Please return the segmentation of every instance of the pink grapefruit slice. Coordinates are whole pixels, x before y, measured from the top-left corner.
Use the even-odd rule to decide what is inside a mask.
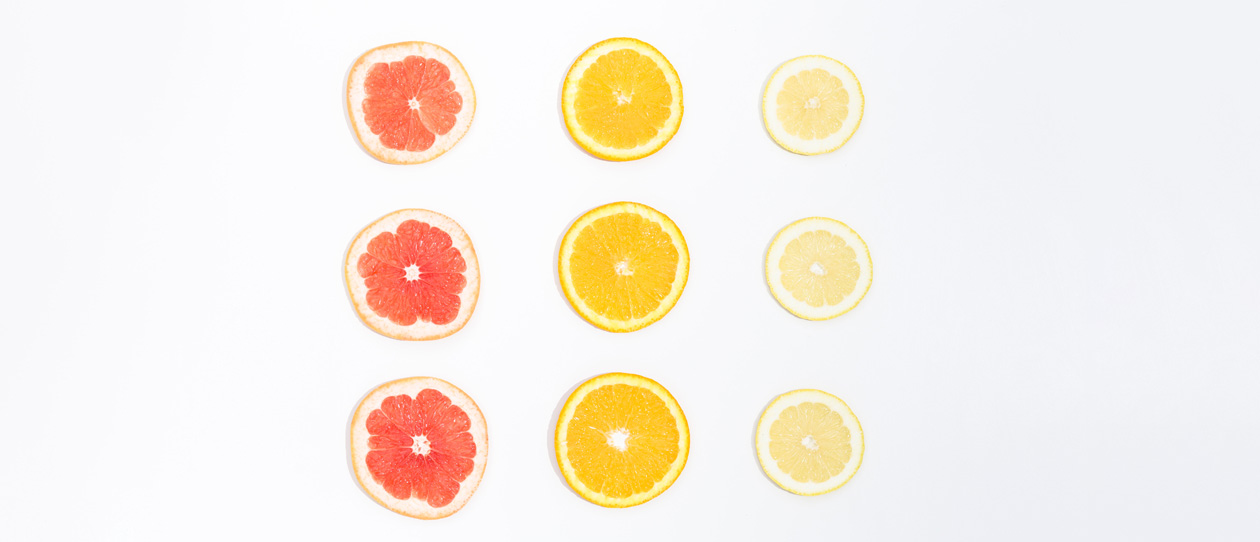
[[[422,209],[403,209],[385,216],[362,230],[351,244],[345,263],[345,281],[356,312],[368,327],[388,337],[404,340],[430,340],[445,337],[461,329],[470,318],[477,302],[480,284],[478,262],[471,240],[458,223],[445,215]]]
[[[397,513],[421,519],[439,519],[459,511],[477,489],[485,469],[488,448],[485,418],[475,402],[459,388],[441,379],[429,377],[412,377],[385,383],[372,390],[360,403],[355,412],[350,431],[351,456],[356,479],[369,496],[383,506]]]
[[[462,65],[450,52],[440,46],[423,42],[404,42],[374,48],[363,54],[350,69],[347,85],[347,105],[355,133],[362,146],[377,159],[394,164],[417,164],[434,159],[453,147],[469,129],[474,115],[476,102],[472,83]]]

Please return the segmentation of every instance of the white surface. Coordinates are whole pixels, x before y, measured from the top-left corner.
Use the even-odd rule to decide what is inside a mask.
[[[1260,383],[1257,124],[1255,8],[1241,3],[995,2],[646,3],[454,7],[413,1],[373,8],[347,1],[246,7],[242,2],[7,4],[0,22],[4,116],[0,232],[4,246],[0,397],[0,525],[11,540],[426,539],[728,538],[860,540],[1256,539],[1260,448],[1255,391]],[[381,509],[356,487],[347,463],[346,425],[358,400],[378,383],[410,375],[437,375],[465,389],[486,412],[492,452],[481,488],[462,512],[439,522],[420,522]],[[669,387],[688,414],[693,434],[691,460],[675,485],[655,501],[629,510],[600,509],[570,493],[553,465],[551,420],[568,391],[593,374],[616,370],[643,373]],[[358,323],[340,281],[343,252],[360,228],[390,211],[417,205],[458,219],[474,239],[484,278],[478,309],[465,330],[432,344],[382,338]],[[643,331],[620,336],[596,330],[571,312],[555,282],[555,249],[568,223],[592,206],[625,198],[669,213],[687,237],[692,257],[691,282],[671,315]],[[461,58],[476,86],[479,110],[469,134],[450,153],[426,165],[393,166],[374,161],[356,145],[343,111],[344,76],[356,57],[373,46],[414,38],[441,44]],[[621,34],[656,45],[676,65],[686,90],[686,113],[678,136],[655,156],[625,164],[594,160],[571,145],[559,113],[558,92],[569,63],[590,44]],[[850,484],[826,497],[802,498],[778,489],[761,474],[752,445],[757,414],[775,395],[801,386],[830,390],[851,404],[867,433],[865,463]],[[811,214],[836,217],[860,231],[874,254],[876,280],[861,307],[831,322],[805,323],[778,307],[762,282],[763,251],[778,228]],[[840,58],[857,72],[868,100],[862,127],[844,149],[822,157],[798,157],[777,147],[762,130],[759,107],[765,78],[783,60],[812,52]]]

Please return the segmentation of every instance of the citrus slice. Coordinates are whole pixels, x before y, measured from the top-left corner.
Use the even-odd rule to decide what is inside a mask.
[[[836,317],[854,308],[864,297],[872,282],[872,261],[866,244],[856,232],[843,223],[830,218],[812,217],[794,222],[780,231],[771,244],[766,257],[766,277],[772,294],[783,307],[798,317],[811,320],[824,320]]]
[[[470,238],[455,221],[438,213],[421,209],[405,209],[387,215],[362,230],[351,244],[345,263],[345,279],[354,308],[364,323],[374,330],[389,337],[406,340],[429,340],[445,337],[461,329],[470,318],[477,301],[480,281],[477,259]]]
[[[643,158],[661,149],[677,133],[683,113],[682,88],[676,71],[666,58],[653,46],[634,38],[614,38],[597,43],[584,52],[569,69],[563,85],[562,106],[566,125],[575,142],[588,152],[602,159],[620,161]]]
[[[486,466],[488,446],[485,419],[475,402],[459,388],[443,380],[429,377],[412,377],[385,383],[372,390],[359,404],[354,415],[350,432],[351,456],[356,479],[369,496],[383,506],[397,513],[421,519],[436,519],[448,516],[460,510],[476,490]]]
[[[849,68],[836,60],[819,55],[797,57],[782,64],[772,75],[763,95],[763,119],[767,130],[775,141],[786,150],[803,155],[813,155],[831,152],[843,146],[858,129],[863,115],[864,99],[859,81]]]
[[[559,252],[559,276],[565,295],[577,313],[593,325],[611,332],[629,332],[648,326],[663,317],[677,303],[688,278],[689,257],[685,240],[674,222],[657,210],[639,203],[622,202],[603,205],[579,217],[564,235]]]
[[[850,408],[838,397],[819,390],[802,389],[786,393],[776,398],[764,411],[758,423],[756,434],[756,444],[758,459],[764,471],[778,485],[789,492],[809,496],[818,495],[835,490],[849,481],[860,467],[864,451],[864,440],[860,424]]]
[[[642,376],[623,373],[609,373],[591,379],[582,384],[570,395],[562,409],[556,426],[555,447],[560,469],[571,488],[588,501],[607,507],[630,507],[649,501],[668,489],[680,474],[687,460],[689,448],[689,432],[685,416],[674,397],[657,382]]]
[[[429,161],[443,154],[457,143],[469,129],[474,115],[476,102],[472,83],[460,62],[448,51],[440,46],[423,42],[404,42],[374,48],[363,54],[352,66],[347,83],[347,105],[355,133],[362,146],[373,156],[387,163],[400,164],[415,164]]]

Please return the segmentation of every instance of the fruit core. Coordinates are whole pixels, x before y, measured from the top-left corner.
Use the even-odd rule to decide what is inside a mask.
[[[810,272],[817,276],[823,276],[825,273],[825,268],[818,262],[813,262],[809,268]]]
[[[801,441],[802,446],[812,451],[817,450],[819,446],[817,442],[812,435],[806,435]]]
[[[607,438],[609,446],[613,447],[619,451],[626,451],[628,447],[628,440],[630,436],[629,432],[624,428],[620,428],[607,433]]]
[[[431,449],[431,444],[427,437],[423,435],[417,435],[412,437],[412,452],[417,455],[427,456]]]
[[[614,265],[614,269],[617,274],[623,276],[628,276],[633,275],[633,271],[630,267],[628,260],[621,260]]]

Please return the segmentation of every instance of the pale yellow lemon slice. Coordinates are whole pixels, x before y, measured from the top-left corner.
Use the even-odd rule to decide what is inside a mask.
[[[776,398],[764,411],[758,423],[755,440],[759,462],[765,472],[777,485],[790,492],[807,496],[818,495],[835,490],[849,481],[860,467],[864,451],[864,441],[861,426],[850,408],[839,398],[822,391],[805,389],[786,393]]]
[[[846,143],[856,131],[861,122],[864,108],[864,99],[858,79],[848,67],[833,59],[818,55],[797,57],[784,63],[772,75],[763,95],[763,119],[767,130],[775,141],[785,149],[798,154],[811,155],[832,152]]]
[[[775,237],[767,253],[766,266],[766,278],[772,294],[782,306],[796,316],[811,320],[823,320],[833,318],[852,309],[863,299],[872,282],[872,261],[866,244],[856,232],[843,223],[830,218],[812,217],[789,224]]]

